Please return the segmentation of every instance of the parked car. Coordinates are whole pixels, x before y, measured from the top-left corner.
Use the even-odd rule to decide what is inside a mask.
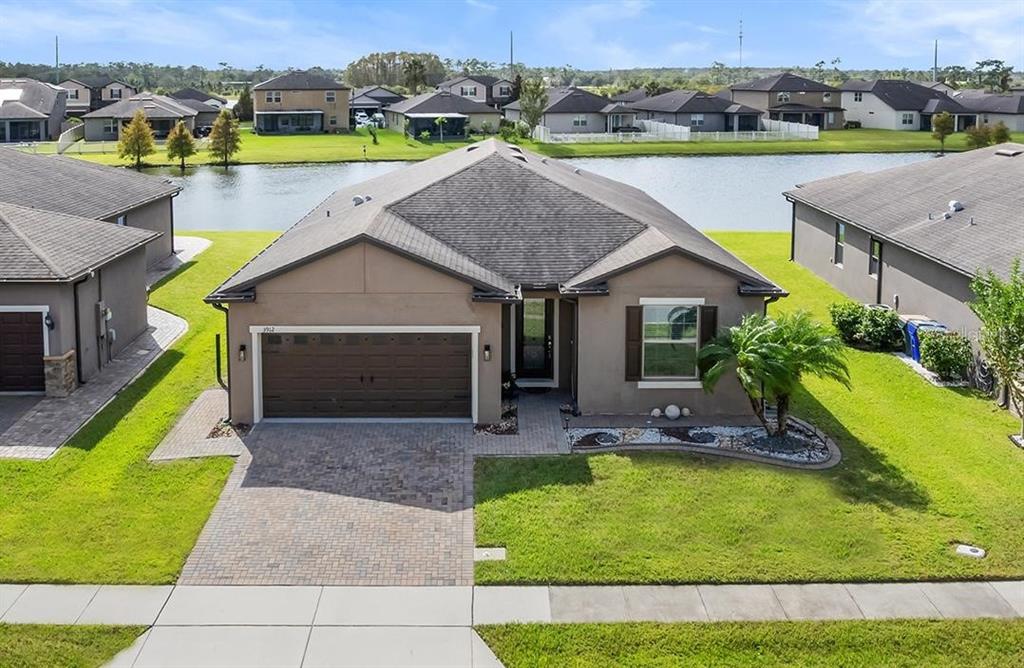
[[[208,137],[212,131],[212,126],[199,126],[193,129],[193,133],[194,137],[201,138]]]

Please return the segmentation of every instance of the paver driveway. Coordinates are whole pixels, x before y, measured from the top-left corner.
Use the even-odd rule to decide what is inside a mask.
[[[396,425],[264,423],[245,439],[249,452],[241,456],[214,511],[185,566],[179,580],[180,584],[464,585],[472,584],[473,566],[472,470],[470,449],[474,436],[469,425]]]

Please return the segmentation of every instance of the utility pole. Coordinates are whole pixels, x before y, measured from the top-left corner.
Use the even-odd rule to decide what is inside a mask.
[[[934,43],[934,49],[933,72],[933,82],[938,82],[938,77],[937,73],[938,69],[937,65],[938,53],[938,40],[936,39]]]
[[[60,70],[59,47],[59,35],[55,35],[55,84],[59,84],[61,79],[60,78]]]
[[[509,71],[509,81],[514,81],[515,74],[514,65],[513,35],[513,31],[510,31],[510,48]]]
[[[739,23],[739,68],[742,69],[743,65],[743,25],[742,18],[740,18]]]

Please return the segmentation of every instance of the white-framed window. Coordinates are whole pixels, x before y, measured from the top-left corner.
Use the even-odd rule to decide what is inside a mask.
[[[110,88],[109,91],[110,99],[116,100],[120,100],[122,97],[122,88]]]
[[[124,214],[117,216],[115,223],[120,226],[126,226],[127,222],[127,214]]]
[[[498,90],[499,90],[498,97],[507,97],[511,96],[512,92],[511,86],[501,85]]]
[[[780,103],[786,103],[790,102],[791,97],[789,92],[783,92],[777,92],[777,101]]]
[[[587,115],[582,114],[574,116],[573,121],[573,127],[587,127],[588,123]]]
[[[690,123],[691,127],[699,127],[704,125],[704,115],[702,114],[695,113],[690,115]]]
[[[330,116],[329,119],[329,125],[334,126],[338,125],[337,124],[337,117],[335,116]]]
[[[854,93],[854,101],[857,102],[862,102],[863,100],[863,93],[859,91],[855,92]]]
[[[79,89],[69,89],[67,95],[67,99],[71,100],[75,100],[79,99]]]
[[[697,356],[699,344],[699,320],[701,300],[681,299],[677,301],[657,299],[641,300],[643,310],[642,379],[647,380],[696,380],[699,375]],[[655,303],[642,303],[646,301]]]
[[[336,91],[330,90],[325,92],[325,102],[332,103],[336,101]]]
[[[466,85],[460,87],[460,95],[466,97],[477,97],[477,86],[464,86]]]
[[[830,92],[823,92],[822,98],[824,103],[825,102],[831,102],[832,98],[832,93]]]
[[[106,134],[116,134],[118,126],[118,119],[104,119],[103,126],[103,132]]]
[[[833,112],[827,112],[826,117],[826,122],[829,127],[835,123],[835,113]]]
[[[901,116],[901,125],[913,125],[914,120],[914,116],[913,112],[903,112]]]
[[[266,103],[281,103],[281,91],[266,91],[265,98]]]
[[[882,242],[874,238],[871,238],[870,243],[869,265],[868,270],[869,275],[878,279],[882,253]]]
[[[835,233],[834,252],[833,263],[842,268],[843,263],[845,244],[845,232],[846,234],[845,224],[841,222],[837,222],[835,228]]]

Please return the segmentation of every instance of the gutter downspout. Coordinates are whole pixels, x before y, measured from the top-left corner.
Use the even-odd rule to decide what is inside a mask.
[[[226,356],[227,362],[227,376],[230,383],[231,367],[231,351],[230,340],[229,317],[229,310],[220,302],[210,302],[212,307],[224,313],[225,317],[225,338],[227,354]],[[224,382],[222,378],[218,377],[218,383],[229,393],[228,412],[228,418],[229,422],[232,420],[230,394],[230,384]]]
[[[74,323],[75,346],[76,376],[78,384],[82,385],[86,384],[83,378],[82,370],[81,351],[81,343],[80,324],[78,287],[93,277],[95,272],[89,272],[84,276],[72,283],[73,299]]]
[[[790,261],[795,261],[795,209],[796,203],[794,200],[790,200],[791,204],[791,228]]]

